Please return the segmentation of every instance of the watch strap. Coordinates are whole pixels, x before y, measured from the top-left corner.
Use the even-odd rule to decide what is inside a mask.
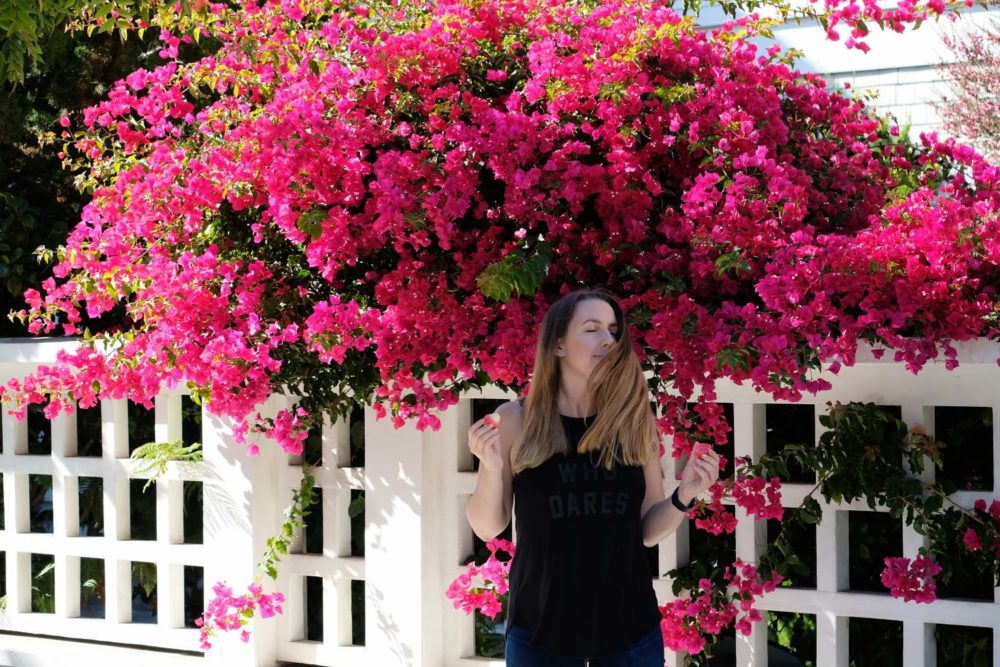
[[[678,492],[680,487],[676,487],[670,497],[670,498],[673,505],[680,511],[686,513],[692,509],[697,499],[692,499],[689,505],[686,506],[680,501]]]

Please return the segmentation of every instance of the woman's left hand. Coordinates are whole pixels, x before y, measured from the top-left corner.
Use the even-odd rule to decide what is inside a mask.
[[[710,488],[719,478],[720,457],[715,451],[703,444],[695,445],[694,450],[688,459],[681,476],[678,492],[681,501],[687,504],[698,495]]]

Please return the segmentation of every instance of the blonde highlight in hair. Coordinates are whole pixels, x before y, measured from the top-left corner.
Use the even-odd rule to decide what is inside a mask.
[[[556,453],[568,452],[569,445],[562,424],[557,404],[560,381],[559,361],[555,354],[558,340],[565,336],[577,304],[584,299],[603,299],[613,308],[619,333],[616,342],[595,366],[588,380],[584,410],[589,413],[596,406],[598,414],[578,444],[578,452],[596,454],[602,467],[610,470],[616,462],[623,465],[643,465],[650,455],[659,455],[659,433],[650,404],[648,385],[637,356],[634,351],[623,311],[617,299],[608,291],[598,288],[577,290],[560,298],[549,307],[542,321],[536,345],[535,360],[529,391],[525,398],[521,432],[512,448],[511,463],[513,475],[539,465]]]

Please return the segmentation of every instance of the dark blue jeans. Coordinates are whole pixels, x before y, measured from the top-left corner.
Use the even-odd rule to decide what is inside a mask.
[[[582,667],[586,664],[592,667],[664,667],[664,647],[662,633],[659,626],[624,651],[613,655],[589,658],[589,662],[583,658],[552,655],[530,645],[531,631],[511,624],[507,631],[505,650],[506,667]]]

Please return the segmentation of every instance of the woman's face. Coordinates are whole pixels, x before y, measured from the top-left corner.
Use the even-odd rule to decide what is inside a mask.
[[[583,377],[589,377],[593,368],[615,343],[619,330],[614,311],[609,303],[600,298],[590,298],[577,302],[574,313],[564,337],[559,339],[555,353],[560,360],[560,366],[563,371],[574,371]]]

